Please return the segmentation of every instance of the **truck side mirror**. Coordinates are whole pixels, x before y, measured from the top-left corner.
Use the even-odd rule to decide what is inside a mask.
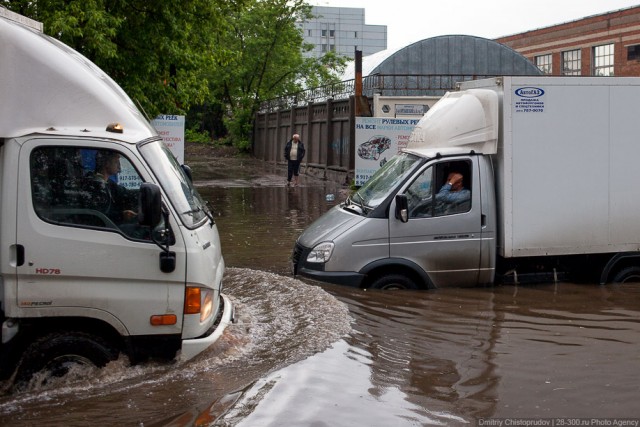
[[[404,223],[408,222],[408,200],[406,195],[402,194],[398,194],[395,198],[395,217]]]
[[[182,164],[181,167],[183,171],[191,183],[193,181],[191,168],[187,165],[186,164]]]
[[[161,193],[158,185],[151,183],[143,183],[140,188],[139,195],[139,204],[138,221],[140,225],[154,227],[158,226],[164,216],[164,229],[163,234],[164,238],[162,242],[157,240],[152,236],[152,241],[164,251],[160,255],[160,270],[166,273],[170,273],[174,271],[176,266],[176,253],[169,250],[172,239],[169,228],[169,213],[162,208]]]
[[[162,218],[162,214],[161,195],[159,187],[155,184],[151,183],[142,183],[139,192],[139,198],[138,221],[140,225],[154,227],[158,225]]]

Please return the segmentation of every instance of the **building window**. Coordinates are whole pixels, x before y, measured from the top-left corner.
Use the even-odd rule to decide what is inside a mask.
[[[552,74],[552,54],[547,54],[545,55],[535,56],[535,64],[539,70],[543,72],[545,74]]]
[[[572,76],[573,75],[577,76],[581,74],[581,52],[580,48],[575,50],[562,52],[562,75]]]
[[[330,46],[330,50],[333,51],[337,50],[335,48],[335,44],[331,44]]]
[[[634,60],[636,61],[640,60],[640,45],[632,45],[627,47],[627,60],[630,61]]]
[[[326,37],[327,35],[327,31],[328,30],[324,29],[322,31],[322,37]]]
[[[308,36],[312,36],[312,30],[309,29],[308,32]]]
[[[356,30],[354,33],[354,38],[358,38],[358,33]]]
[[[335,37],[335,30],[331,30],[330,29],[329,34],[331,38]]]
[[[327,44],[322,44],[322,52],[327,52],[327,48],[328,48]]]
[[[594,60],[593,65],[593,76],[614,76],[614,44],[606,44],[608,45],[595,46],[593,49],[593,56]]]

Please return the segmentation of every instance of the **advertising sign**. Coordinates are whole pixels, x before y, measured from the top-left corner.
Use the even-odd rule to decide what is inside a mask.
[[[151,123],[171,151],[178,160],[180,164],[184,164],[184,144],[185,122],[185,116],[173,115],[158,115]]]
[[[515,95],[518,97],[514,104],[514,109],[516,113],[543,113],[545,109],[545,98],[543,97],[545,93],[544,89],[536,87],[522,87],[515,90]]]
[[[361,186],[381,167],[392,157],[407,145],[410,134],[420,119],[402,119],[375,117],[356,117],[355,148],[355,186]]]

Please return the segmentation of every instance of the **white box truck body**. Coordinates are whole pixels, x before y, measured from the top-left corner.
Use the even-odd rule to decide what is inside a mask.
[[[340,206],[335,207],[302,233],[294,249],[294,272],[321,281],[368,287],[441,287],[556,279],[562,274],[576,280],[590,280],[602,283],[634,280],[640,277],[640,204],[640,171],[635,164],[640,155],[640,143],[636,135],[634,115],[640,108],[640,78],[612,78],[520,76],[463,82],[457,91],[446,94],[419,122],[406,149]],[[451,173],[461,173],[467,197],[464,205],[444,206],[444,194],[452,191],[448,182]]]
[[[0,313],[2,324],[0,367],[3,377],[26,381],[34,372],[47,368],[55,375],[63,375],[72,363],[90,363],[100,366],[124,353],[134,362],[156,357],[189,359],[206,349],[219,337],[232,318],[232,303],[221,293],[224,265],[218,233],[207,207],[191,183],[188,168],[180,166],[161,139],[119,86],[91,62],[59,41],[0,16],[0,232]]]

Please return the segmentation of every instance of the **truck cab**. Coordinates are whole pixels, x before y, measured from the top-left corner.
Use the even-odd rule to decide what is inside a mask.
[[[457,94],[437,103],[420,122],[407,148],[394,157],[344,203],[335,207],[304,231],[296,242],[293,256],[295,273],[317,280],[360,287],[417,289],[453,286],[468,286],[492,282],[495,271],[496,219],[494,181],[491,157],[482,154],[496,149],[498,98],[494,91],[481,91],[473,95]],[[452,197],[449,179],[452,174],[460,174],[463,198]]]
[[[491,163],[482,155],[456,155],[441,157],[425,157],[405,151],[396,156],[385,165],[383,173],[375,175],[344,203],[334,207],[301,235],[294,250],[294,273],[320,281],[359,287],[370,287],[378,289],[418,289],[454,286],[470,286],[493,281],[492,255],[495,251],[495,221],[494,196],[491,186],[482,185],[482,180],[492,180]],[[454,172],[464,176],[463,189],[469,192],[469,197],[462,201],[442,200],[441,189],[447,185],[447,177]]]
[[[0,370],[3,380],[12,377],[19,383],[27,381],[38,371],[45,370],[60,377],[75,363],[101,366],[123,354],[133,363],[152,358],[189,360],[214,343],[233,319],[233,305],[222,292],[224,264],[217,228],[207,205],[192,184],[188,168],[182,166],[126,94],[108,76],[75,51],[37,31],[0,17],[0,37],[3,41],[0,90],[0,298],[2,337],[0,348]]]

